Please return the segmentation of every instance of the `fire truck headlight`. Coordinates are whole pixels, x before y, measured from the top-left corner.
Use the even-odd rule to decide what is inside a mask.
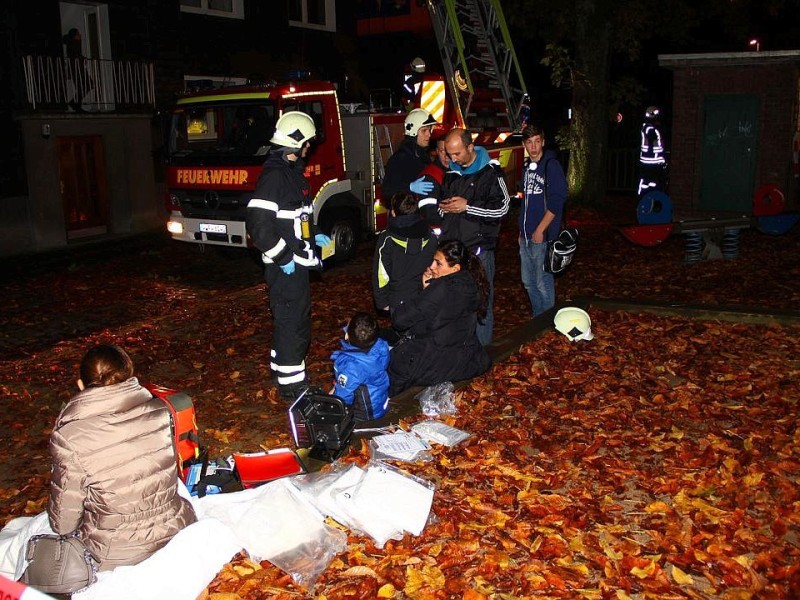
[[[183,224],[179,222],[173,221],[167,221],[167,229],[170,233],[175,235],[179,235],[183,234]]]

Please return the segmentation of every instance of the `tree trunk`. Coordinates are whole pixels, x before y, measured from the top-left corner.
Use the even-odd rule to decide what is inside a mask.
[[[577,0],[576,5],[576,29],[574,63],[572,69],[572,86],[573,90],[570,156],[567,176],[571,197],[582,203],[594,204],[600,202],[605,195],[608,127],[610,32],[611,28],[607,18],[598,7],[599,3],[593,0]]]

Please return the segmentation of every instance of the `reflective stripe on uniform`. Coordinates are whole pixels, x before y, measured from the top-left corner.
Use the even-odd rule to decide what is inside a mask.
[[[305,371],[305,361],[303,361],[297,365],[280,365],[271,360],[270,366],[271,370],[281,373],[290,374],[296,373],[299,371]],[[273,355],[274,357],[274,350]]]
[[[279,241],[270,249],[265,251],[262,255],[272,260],[285,249],[287,245],[283,238],[279,238]]]
[[[291,210],[282,209],[277,211],[277,218],[282,219],[292,220],[299,217],[301,213],[301,209]]]
[[[436,198],[432,197],[431,197],[420,200],[418,203],[418,207],[421,208],[425,206],[432,205],[436,206],[437,202]]]
[[[306,378],[304,370],[302,372],[289,376],[278,375],[278,377],[276,378],[279,385],[289,385],[295,383],[299,383],[303,382]]]
[[[247,208],[257,208],[271,211],[272,212],[278,213],[279,209],[277,203],[271,201],[260,199],[252,198],[248,203]]]
[[[383,264],[383,251],[390,238],[388,235],[381,246],[378,250],[378,271],[377,275],[378,281],[378,287],[382,288],[389,284],[389,275],[385,268]]]
[[[302,256],[295,254],[293,257],[295,262],[303,266],[310,267],[316,266],[320,263],[315,255],[311,258]]]

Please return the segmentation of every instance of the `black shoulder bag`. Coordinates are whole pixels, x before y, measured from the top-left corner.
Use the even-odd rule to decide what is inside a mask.
[[[557,274],[563,272],[572,262],[575,253],[577,249],[578,236],[578,230],[575,228],[568,228],[564,227],[564,216],[562,210],[562,220],[560,234],[553,240],[548,240],[544,268],[548,273]],[[547,167],[551,159],[548,159],[544,166],[544,203],[545,213],[547,210],[547,190],[548,186]]]

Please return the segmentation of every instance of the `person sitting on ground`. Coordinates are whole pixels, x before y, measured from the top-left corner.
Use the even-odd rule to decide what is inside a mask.
[[[431,264],[437,245],[435,236],[421,216],[416,200],[412,194],[405,192],[399,192],[392,197],[387,229],[380,234],[377,240],[374,255],[372,280],[375,305],[381,311],[389,311],[390,314],[408,298],[421,290],[421,276]],[[388,339],[391,344],[397,339]]]
[[[488,294],[488,283],[481,262],[459,239],[441,242],[428,269],[422,276],[422,290],[398,307],[393,316],[397,327],[408,331],[408,337],[392,349],[389,371],[390,385],[389,394],[393,396],[412,386],[428,386],[449,381],[465,380],[481,374],[491,366],[491,360],[476,336],[477,319],[486,313]]]
[[[99,345],[89,350],[80,363],[79,393],[65,405],[58,417],[50,437],[52,467],[48,514],[51,528],[58,534],[67,534],[77,530],[87,549],[97,561],[99,570],[109,570],[122,565],[134,565],[146,559],[162,547],[183,528],[197,520],[190,502],[178,494],[178,476],[170,412],[167,406],[141,386],[134,374],[134,366],[128,354],[117,345]]]
[[[388,410],[389,398],[388,394],[389,382],[387,371],[389,360],[389,347],[386,341],[378,336],[378,322],[374,316],[365,312],[356,312],[344,330],[345,336],[341,343],[342,349],[332,353],[331,358],[334,362],[335,385],[330,393],[339,397],[347,404],[353,407],[355,420],[360,421],[367,421],[381,418]]]

